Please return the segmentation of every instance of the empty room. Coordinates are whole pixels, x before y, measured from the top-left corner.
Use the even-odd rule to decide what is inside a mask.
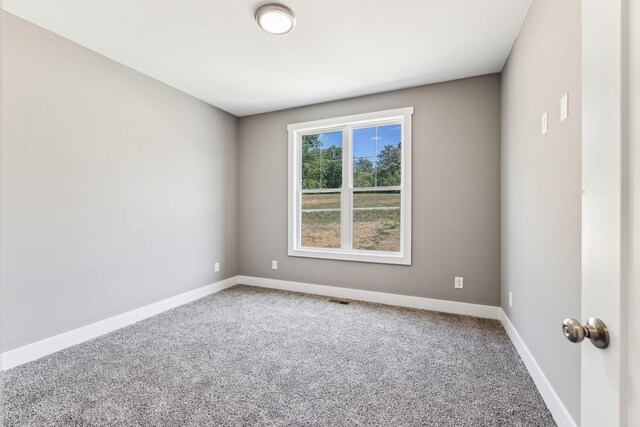
[[[632,0],[326,0],[322,1],[118,0],[0,0],[0,426],[493,426],[640,427],[640,82],[640,3]]]

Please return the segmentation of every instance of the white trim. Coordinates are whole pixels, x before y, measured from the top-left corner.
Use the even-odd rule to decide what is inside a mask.
[[[324,188],[326,189],[302,189],[299,191],[303,194],[314,194],[333,193],[341,193],[342,189],[341,188],[333,189],[328,189]]]
[[[547,406],[559,427],[578,427],[504,311],[499,307],[410,296],[305,283],[247,276],[235,276],[113,317],[0,354],[0,364],[3,371],[108,333],[238,284],[349,299],[463,315],[500,320],[506,332],[519,354]]]
[[[293,249],[288,252],[289,256],[337,260],[346,261],[368,262],[392,264],[407,265],[411,265],[411,260],[404,257],[402,253],[396,254],[387,252],[367,251],[346,251],[339,249],[332,249],[312,248],[302,247],[297,249]]]
[[[411,264],[412,254],[412,243],[411,239],[412,235],[412,153],[412,121],[413,107],[410,111],[405,113],[405,120],[402,128],[404,133],[402,141],[403,147],[401,151],[401,181],[401,185],[402,189],[401,194],[401,241],[400,246],[403,254],[409,265]]]
[[[397,109],[347,116],[313,121],[294,124],[290,124],[286,127],[288,131],[305,132],[327,128],[332,129],[336,127],[336,122],[340,122],[340,125],[356,125],[379,121],[385,119],[390,119],[388,120],[403,118],[407,115],[411,115],[415,112],[413,107],[406,107]]]
[[[501,311],[500,307],[435,299],[354,289],[281,280],[246,276],[237,276],[237,283],[253,286],[319,295],[377,303],[389,305],[422,309],[499,320]]]
[[[351,261],[411,265],[411,168],[412,124],[413,106],[398,109],[374,112],[343,117],[287,125],[288,136],[288,256],[292,256]],[[353,187],[352,176],[352,158],[353,130],[360,127],[385,124],[393,122],[402,126],[401,166],[402,170],[400,186],[375,188],[375,191],[400,190],[401,194],[400,248],[400,252],[389,252],[358,250],[352,249],[352,209],[353,193],[362,189]],[[300,154],[301,136],[313,133],[342,131],[343,165],[342,189],[331,189],[341,194],[341,248],[335,249],[302,247],[301,242],[301,209],[300,194],[302,194]],[[363,191],[371,190],[365,187]]]
[[[504,311],[500,308],[500,320],[504,328],[520,356],[547,406],[553,417],[558,427],[577,427],[577,425],[564,405],[551,384],[540,367]]]
[[[341,248],[352,248],[352,238],[353,216],[352,218],[353,193],[349,190],[352,186],[352,173],[353,131],[346,129],[343,132],[343,151],[342,188],[346,190],[342,191],[341,206]],[[300,243],[297,248],[293,248],[293,252],[302,249]]]
[[[231,287],[236,284],[237,275],[230,278],[147,305],[76,329],[0,354],[0,365],[3,371],[92,339],[143,320],[179,306]]]

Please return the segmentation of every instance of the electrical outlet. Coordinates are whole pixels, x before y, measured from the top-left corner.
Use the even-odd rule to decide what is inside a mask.
[[[220,263],[218,262],[217,261],[214,265],[214,272],[219,272],[220,270]]]
[[[541,125],[541,134],[544,135],[548,132],[548,113],[546,112],[542,114]]]
[[[277,270],[278,268],[278,264],[277,260],[272,260],[272,268],[273,270]]]
[[[509,302],[509,307],[512,307],[512,292],[510,292],[508,293],[509,299],[508,304]]]
[[[463,289],[463,277],[455,277],[454,283],[454,287],[457,289]]]

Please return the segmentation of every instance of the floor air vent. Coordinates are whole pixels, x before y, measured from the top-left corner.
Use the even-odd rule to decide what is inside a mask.
[[[347,305],[349,304],[349,301],[342,300],[336,299],[329,299],[328,301],[332,303]]]

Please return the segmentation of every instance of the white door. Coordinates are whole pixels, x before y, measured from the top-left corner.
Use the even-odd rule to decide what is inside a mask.
[[[608,328],[610,343],[606,349],[598,349],[586,339],[581,343],[581,423],[582,427],[599,426],[627,426],[626,412],[627,350],[627,320],[626,301],[628,278],[628,196],[627,192],[628,106],[627,44],[628,40],[628,5],[638,0],[583,0],[582,5],[582,80],[583,84],[582,151],[583,210],[582,219],[582,322],[589,317],[601,318]]]

